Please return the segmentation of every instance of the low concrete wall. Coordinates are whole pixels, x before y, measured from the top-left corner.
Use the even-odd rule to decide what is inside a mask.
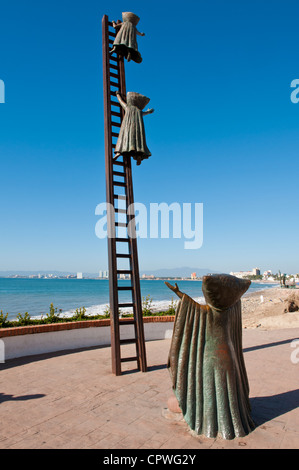
[[[108,346],[111,344],[110,337],[110,324],[109,320],[97,320],[93,321],[63,323],[59,324],[22,327],[3,329],[0,332],[0,362],[15,358],[53,352],[96,346]],[[145,340],[148,341],[171,338],[172,334],[174,317],[170,316],[168,317],[158,317],[144,318],[144,324]],[[134,329],[133,325],[121,325],[121,335],[122,339],[134,338]]]

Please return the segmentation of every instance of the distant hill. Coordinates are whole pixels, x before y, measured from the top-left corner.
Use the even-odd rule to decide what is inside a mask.
[[[191,273],[196,273],[198,277],[211,273],[215,273],[216,272],[208,268],[199,268],[183,267],[179,267],[177,268],[162,268],[164,269],[151,270],[141,271],[141,275],[145,274],[150,276],[153,275],[157,277],[191,277]]]

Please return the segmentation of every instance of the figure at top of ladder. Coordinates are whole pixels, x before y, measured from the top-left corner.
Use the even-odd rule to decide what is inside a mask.
[[[118,31],[115,38],[112,49],[109,54],[116,52],[125,57],[129,63],[130,59],[138,63],[142,63],[142,58],[140,53],[138,50],[137,35],[144,36],[145,34],[138,31],[136,27],[140,19],[138,16],[131,12],[123,12],[122,15],[123,22],[121,23],[112,22],[113,27]]]
[[[135,92],[128,92],[126,96],[126,101],[123,100],[119,92],[115,92],[119,102],[125,111],[125,115],[122,122],[121,127],[116,146],[114,151],[115,153],[114,159],[121,155],[130,155],[137,161],[137,165],[140,165],[141,161],[151,156],[151,153],[147,146],[146,141],[144,124],[143,120],[143,116],[155,112],[152,108],[142,111],[147,104],[151,100],[145,96]]]

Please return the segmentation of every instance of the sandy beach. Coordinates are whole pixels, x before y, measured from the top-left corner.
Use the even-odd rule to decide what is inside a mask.
[[[243,328],[281,329],[299,327],[299,288],[281,288],[279,284],[277,287],[267,289],[245,295],[242,299],[242,318]]]

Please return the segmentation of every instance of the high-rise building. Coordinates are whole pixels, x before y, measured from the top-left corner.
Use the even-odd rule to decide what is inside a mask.
[[[83,279],[83,273],[82,272],[78,272],[77,275],[77,279]]]

